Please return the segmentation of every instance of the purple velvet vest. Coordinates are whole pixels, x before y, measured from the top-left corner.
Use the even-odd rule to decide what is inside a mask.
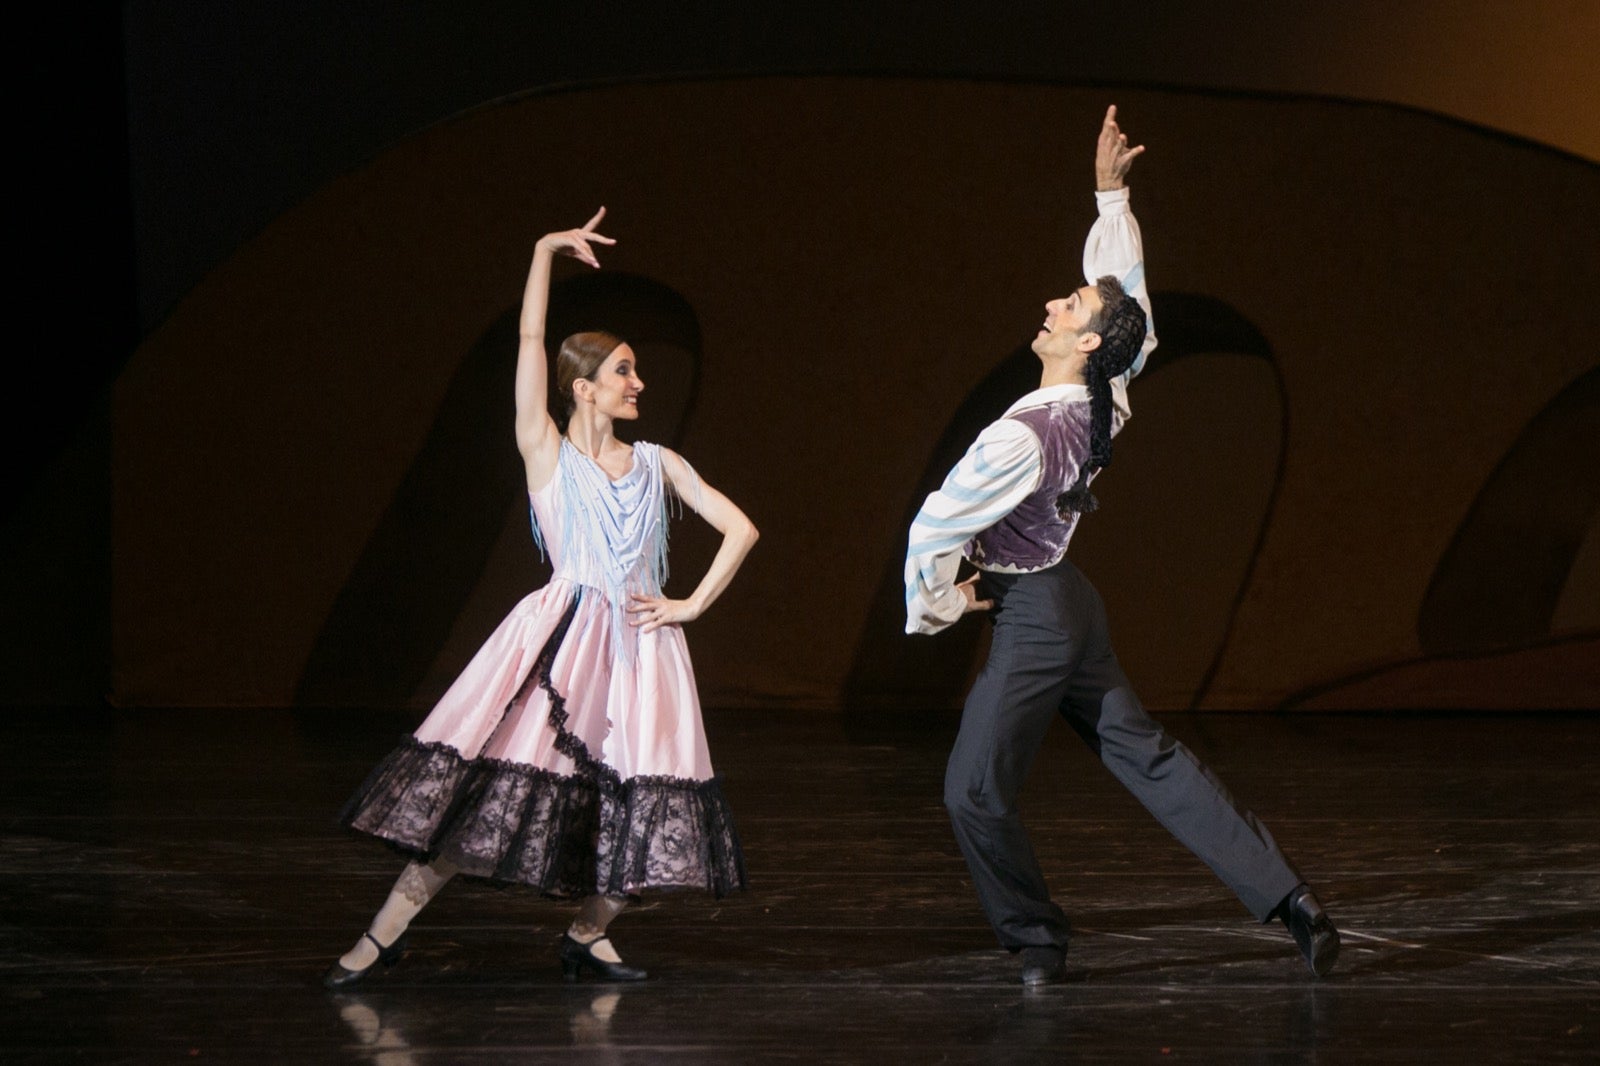
[[[1024,409],[1008,417],[1027,426],[1040,443],[1043,465],[1039,486],[1008,515],[972,539],[966,547],[966,555],[978,566],[1028,571],[1049,567],[1063,558],[1076,524],[1077,514],[1062,520],[1056,509],[1056,498],[1075,482],[1080,466],[1089,454],[1090,406],[1086,400],[1058,401]]]

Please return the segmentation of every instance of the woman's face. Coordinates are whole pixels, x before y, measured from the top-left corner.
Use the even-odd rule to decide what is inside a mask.
[[[597,370],[592,380],[585,380],[585,391],[595,405],[597,412],[613,419],[638,419],[638,395],[645,387],[638,375],[636,355],[627,343],[619,344]]]

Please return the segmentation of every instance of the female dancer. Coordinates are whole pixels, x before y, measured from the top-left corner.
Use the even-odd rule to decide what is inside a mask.
[[[676,454],[655,444],[619,442],[613,425],[637,418],[642,383],[631,347],[606,333],[578,333],[563,341],[557,359],[558,389],[569,418],[564,436],[548,413],[544,333],[552,259],[561,253],[598,268],[592,245],[616,243],[596,232],[604,207],[583,228],[548,234],[538,241],[525,290],[516,381],[517,437],[525,468],[536,541],[554,565],[550,584],[524,598],[494,632],[420,727],[378,766],[346,806],[341,820],[413,856],[367,931],[323,978],[328,987],[345,987],[401,957],[407,925],[455,873],[529,885],[551,896],[582,899],[576,919],[560,941],[559,956],[569,980],[586,968],[609,980],[642,980],[646,973],[624,965],[605,935],[630,896],[650,887],[698,887],[720,895],[744,886],[743,856],[709,759],[695,684],[681,625],[698,617],[724,591],[758,536],[747,517]],[[722,546],[693,594],[683,601],[664,598],[669,490],[722,534]]]

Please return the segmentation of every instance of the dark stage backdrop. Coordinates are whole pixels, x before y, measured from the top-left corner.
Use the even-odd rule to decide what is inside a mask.
[[[613,283],[568,284],[557,297],[573,324],[611,320],[640,337],[655,429],[748,510],[766,535],[733,589],[690,634],[707,703],[831,707],[955,704],[980,649],[976,629],[913,642],[900,634],[898,570],[907,515],[950,459],[949,445],[1029,383],[1025,343],[1046,299],[1077,283],[1082,235],[1094,216],[1087,156],[1106,90],[898,79],[765,78],[636,85],[524,98],[477,110],[405,140],[286,211],[182,300],[117,381],[114,417],[114,698],[130,704],[428,704],[511,603],[544,577],[528,536],[510,432],[511,320],[534,237],[609,205]],[[1596,537],[1600,188],[1592,165],[1440,119],[1379,106],[1125,90],[1114,94],[1137,138],[1154,146],[1133,181],[1164,346],[1131,394],[1135,412],[1072,551],[1105,593],[1124,664],[1152,707],[1594,706],[1600,686],[1600,537]],[[676,587],[686,589],[713,547],[691,522],[676,532]]]
[[[1073,552],[1106,592],[1123,658],[1151,704],[1171,708],[1600,707],[1596,280],[1600,129],[1593,47],[1600,9],[1585,0],[1538,0],[1509,17],[1497,0],[1282,5],[1256,0],[1010,3],[981,10],[883,2],[698,8],[477,1],[452,6],[160,2],[41,12],[25,49],[17,303],[0,430],[0,704],[425,705],[505,608],[544,574],[529,546],[508,427],[514,305],[532,239],[607,202],[623,242],[606,273],[557,285],[563,323],[611,323],[639,344],[651,384],[643,433],[676,444],[751,510],[767,534],[745,576],[690,636],[709,701],[852,708],[952,703],[982,651],[981,626],[915,642],[899,636],[898,557],[909,512],[974,431],[1030,382],[1029,336],[1043,300],[1073,282],[1078,245],[1092,215],[1085,158],[1100,109],[1113,98],[1152,152],[1135,174],[1163,343],[1133,395],[1137,412]],[[704,565],[711,542],[690,523],[674,532],[679,578]]]

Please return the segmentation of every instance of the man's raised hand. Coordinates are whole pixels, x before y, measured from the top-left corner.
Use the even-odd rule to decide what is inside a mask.
[[[1098,138],[1095,165],[1097,191],[1108,191],[1124,187],[1126,175],[1134,159],[1145,151],[1144,145],[1129,148],[1126,135],[1121,132],[1116,121],[1117,107],[1111,104],[1107,109]]]

